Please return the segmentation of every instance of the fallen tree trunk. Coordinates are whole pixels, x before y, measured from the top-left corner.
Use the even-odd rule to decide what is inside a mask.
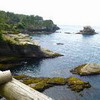
[[[13,79],[8,82],[4,84],[0,85],[0,95],[4,97],[8,100],[51,100],[53,99],[35,90],[24,84],[13,78],[11,78]]]

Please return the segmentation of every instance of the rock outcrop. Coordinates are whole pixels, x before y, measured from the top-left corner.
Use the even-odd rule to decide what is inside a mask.
[[[22,82],[27,85],[28,85],[33,88],[39,91],[43,91],[48,88],[55,86],[62,85],[68,85],[69,88],[73,91],[79,92],[85,89],[85,88],[89,88],[92,86],[88,83],[90,82],[87,82],[83,81],[78,78],[74,77],[65,78],[61,77],[46,78],[43,78],[39,77],[41,78],[27,76],[25,75],[16,75],[18,76],[14,76],[14,77]]]
[[[29,58],[44,58],[53,57],[62,56],[61,54],[52,52],[52,51],[42,48],[41,47],[37,42],[31,39],[29,35],[26,34],[26,35],[19,33],[21,34],[9,34],[3,35],[4,41],[2,42],[0,42],[0,57],[14,57]]]
[[[87,82],[83,81],[78,78],[74,77],[71,77],[67,78],[67,83],[69,87],[70,89],[71,87],[71,90],[78,92],[79,92],[86,88],[90,88],[92,86],[88,83],[90,82]]]
[[[81,29],[80,32],[79,32],[75,34],[79,34],[88,35],[97,34],[93,28],[89,26],[85,26],[82,31]]]
[[[98,64],[85,64],[81,65],[71,70],[72,73],[74,74],[85,75],[89,75],[100,74],[100,65]]]

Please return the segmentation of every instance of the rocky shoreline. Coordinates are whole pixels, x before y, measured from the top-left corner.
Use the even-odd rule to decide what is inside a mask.
[[[21,33],[17,34],[3,34],[3,40],[4,41],[0,42],[0,67],[0,69],[2,69],[4,64],[5,68],[7,68],[6,66],[8,66],[9,69],[10,65],[13,66],[10,64],[6,65],[8,64],[6,63],[10,61],[11,62],[16,62],[24,60],[27,60],[35,58],[41,59],[42,58],[52,58],[60,56],[64,56],[62,54],[56,53],[49,50],[41,47],[36,41],[32,40],[30,36],[28,34],[23,34]],[[15,66],[18,65],[20,64],[15,64]]]

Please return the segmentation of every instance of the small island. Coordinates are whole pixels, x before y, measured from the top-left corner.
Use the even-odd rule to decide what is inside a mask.
[[[79,31],[81,32],[75,33],[77,34],[90,35],[97,34],[94,29],[90,26],[86,26],[82,28],[84,29]]]
[[[73,72],[71,73],[76,74],[83,76],[87,75],[91,75],[100,74],[100,64],[90,63],[91,64],[86,64],[80,65],[76,67],[69,72]]]

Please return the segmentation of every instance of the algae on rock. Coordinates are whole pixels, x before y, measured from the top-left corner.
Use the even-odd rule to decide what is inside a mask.
[[[78,92],[79,92],[86,88],[90,88],[92,86],[88,83],[90,82],[85,82],[75,77],[71,77],[67,78],[59,77],[50,78],[32,77],[24,75],[19,75],[17,76],[13,76],[17,79],[18,79],[25,84],[37,90],[42,92],[43,91],[46,89],[57,85],[57,86],[60,85],[68,85],[69,88],[71,88],[71,90]]]
[[[90,88],[92,86],[88,83],[90,82],[87,82],[83,81],[78,78],[74,77],[71,77],[67,78],[67,83],[69,87],[70,89],[71,87],[71,90],[78,92],[82,91],[84,88]]]

